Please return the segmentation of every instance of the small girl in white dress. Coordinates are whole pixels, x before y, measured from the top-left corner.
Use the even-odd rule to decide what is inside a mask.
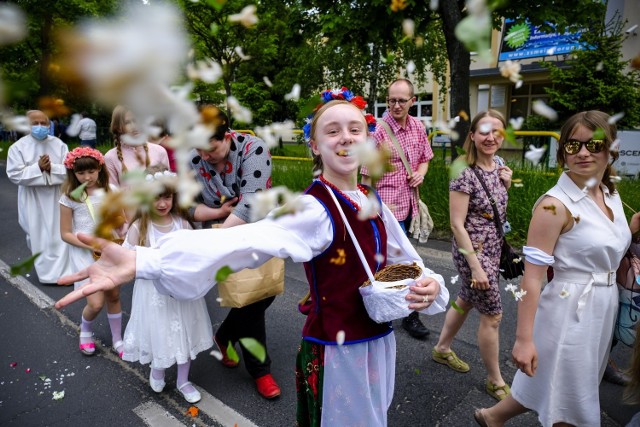
[[[131,316],[126,329],[123,359],[127,361],[138,361],[143,364],[151,363],[151,370],[149,380],[151,388],[158,393],[162,392],[165,386],[165,369],[177,364],[177,387],[188,403],[195,403],[201,399],[201,395],[188,379],[191,360],[195,359],[198,353],[210,348],[213,344],[211,323],[204,298],[183,301],[158,293],[151,280],[137,279],[134,286]],[[165,186],[165,191],[155,199],[153,213],[138,212],[122,246],[133,249],[137,246],[154,247],[159,239],[172,231],[192,228],[188,221],[183,217],[174,201],[175,195],[173,190]],[[155,179],[174,174],[167,171],[148,175],[148,179]]]
[[[102,154],[98,150],[88,147],[78,147],[67,154],[64,164],[67,169],[67,177],[62,187],[62,195],[60,199],[60,231],[62,240],[71,245],[69,255],[72,270],[77,269],[84,269],[95,261],[92,256],[93,248],[79,241],[76,235],[79,232],[89,234],[93,234],[96,222],[95,217],[104,194],[110,191],[108,174]],[[122,318],[119,288],[107,291],[95,293],[86,297],[87,303],[83,310],[80,331],[80,351],[87,356],[95,355],[95,344],[93,336],[93,322],[102,309],[106,302],[108,319],[112,335],[113,348],[121,357],[123,348],[122,333]],[[86,185],[83,192],[78,196],[79,200],[74,199],[71,194],[85,183]],[[85,284],[88,280],[76,281],[73,287],[76,289]]]

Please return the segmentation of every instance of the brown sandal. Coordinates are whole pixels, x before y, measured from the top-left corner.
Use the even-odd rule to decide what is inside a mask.
[[[498,386],[487,379],[486,384],[486,390],[489,395],[493,397],[497,400],[500,401],[507,397],[511,393],[509,385],[505,383],[503,386]]]

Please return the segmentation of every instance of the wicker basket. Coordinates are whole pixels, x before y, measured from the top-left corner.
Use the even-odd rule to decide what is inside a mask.
[[[385,282],[392,282],[409,278],[416,279],[422,275],[422,269],[415,263],[411,264],[395,264],[387,266],[373,275],[376,281]],[[371,286],[370,280],[367,280],[361,287]],[[401,289],[407,286],[405,285],[390,287],[393,289]]]

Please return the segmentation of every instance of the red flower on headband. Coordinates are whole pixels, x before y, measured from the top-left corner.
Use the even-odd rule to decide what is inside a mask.
[[[366,108],[367,104],[366,100],[361,96],[358,95],[353,97],[350,102],[360,109],[363,110]]]
[[[84,157],[89,157],[93,158],[98,161],[99,165],[104,165],[104,158],[101,152],[97,150],[90,147],[82,146],[76,148],[67,154],[64,161],[64,166],[68,169],[73,169],[75,161],[79,158]]]

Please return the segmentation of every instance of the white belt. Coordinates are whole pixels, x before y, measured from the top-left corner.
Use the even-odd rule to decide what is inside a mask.
[[[576,311],[579,321],[582,312],[586,304],[587,297],[592,290],[594,286],[601,286],[606,287],[613,286],[616,282],[616,271],[609,271],[611,272],[595,273],[561,272],[554,272],[553,281],[574,283],[581,284],[585,283],[585,288],[580,296],[578,300],[578,305]]]

